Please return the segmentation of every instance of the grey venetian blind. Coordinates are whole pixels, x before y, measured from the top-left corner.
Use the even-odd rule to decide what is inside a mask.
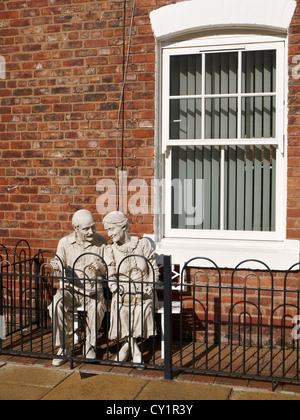
[[[243,139],[270,139],[276,137],[276,50],[241,52],[240,60],[238,52],[212,53],[177,56],[172,56],[170,60],[170,140],[191,140],[191,146],[172,146],[172,228],[189,229],[217,229],[251,231],[275,231],[276,153],[276,147],[268,144],[254,145],[243,145]],[[193,146],[193,140],[214,140],[223,139],[225,144],[206,146]],[[241,145],[230,146],[226,144],[226,139],[237,139]],[[221,204],[221,196],[225,200]]]

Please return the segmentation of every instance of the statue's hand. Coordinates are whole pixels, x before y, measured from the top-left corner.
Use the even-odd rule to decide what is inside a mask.
[[[99,270],[99,272],[104,274],[106,270],[105,264],[100,260],[98,259],[92,263],[91,266],[95,268],[94,269],[98,272]]]
[[[55,258],[51,260],[50,263],[50,264],[53,269],[53,270],[60,271],[61,269],[61,267],[58,259],[56,258]]]
[[[147,295],[152,295],[153,290],[153,286],[151,285],[147,285],[144,289],[144,293]]]
[[[117,293],[118,289],[118,287],[116,283],[114,283],[110,285],[110,288],[112,294]]]

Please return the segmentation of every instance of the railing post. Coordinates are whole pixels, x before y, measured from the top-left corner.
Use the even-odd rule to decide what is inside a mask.
[[[40,324],[39,303],[38,295],[39,287],[39,261],[38,259],[34,259],[34,291],[35,291],[34,295],[35,309],[34,307],[35,313],[35,322],[34,322],[38,327],[42,326]],[[30,306],[31,308],[32,302],[32,296],[30,296]],[[30,291],[30,295],[31,295],[31,289]]]
[[[172,379],[172,297],[171,262],[171,256],[164,256],[163,264],[164,270],[164,326],[165,348],[164,373],[164,377],[167,381]]]
[[[0,330],[0,352],[2,349],[2,340],[4,337],[4,328],[5,324],[3,316],[3,284],[2,273],[0,273],[0,323],[1,321]]]
[[[20,330],[23,331],[23,314],[22,307],[23,289],[23,275],[22,264],[20,261],[19,265],[20,269],[19,270],[19,314],[20,320],[19,322],[20,326]],[[25,272],[26,274],[26,270],[25,268]]]

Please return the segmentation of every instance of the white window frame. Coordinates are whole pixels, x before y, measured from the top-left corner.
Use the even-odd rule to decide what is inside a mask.
[[[161,152],[164,159],[164,176],[165,180],[163,192],[162,214],[165,215],[163,237],[170,238],[216,239],[267,240],[284,240],[286,236],[286,185],[287,181],[286,168],[286,146],[285,142],[286,134],[286,117],[287,111],[286,107],[287,83],[287,49],[285,37],[261,36],[250,35],[246,36],[235,35],[237,36],[211,36],[172,44],[162,45],[161,74],[162,97],[161,108]],[[242,51],[253,50],[277,49],[276,91],[276,139],[225,139],[203,140],[169,140],[169,105],[170,101],[169,90],[169,72],[170,55],[194,54],[203,52],[238,51],[240,56]],[[276,177],[276,219],[275,232],[222,230],[222,224],[220,230],[205,230],[171,229],[171,172],[172,146],[201,145],[248,145],[264,145],[271,144],[277,146],[276,159],[277,170]],[[241,101],[242,96],[240,88],[237,100]],[[204,100],[205,94],[198,97]],[[256,94],[250,94],[253,98]],[[204,71],[201,76],[204,77]],[[239,128],[241,123],[239,120]]]

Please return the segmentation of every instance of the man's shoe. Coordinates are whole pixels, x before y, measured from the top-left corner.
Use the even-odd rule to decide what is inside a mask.
[[[57,356],[65,356],[65,358],[54,358],[52,362],[52,364],[54,367],[58,367],[65,363],[67,361],[67,357],[71,355],[71,351],[69,347],[68,348],[64,350],[63,348],[59,348],[58,353],[57,351]]]

